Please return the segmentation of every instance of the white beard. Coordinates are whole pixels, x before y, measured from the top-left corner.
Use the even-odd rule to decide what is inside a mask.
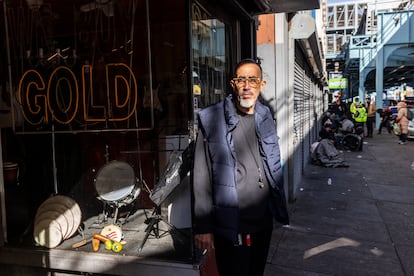
[[[239,99],[239,103],[241,107],[246,108],[250,108],[254,106],[255,102],[255,100],[251,99],[242,99],[240,96]]]

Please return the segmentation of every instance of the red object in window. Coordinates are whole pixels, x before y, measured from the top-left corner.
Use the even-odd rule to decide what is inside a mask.
[[[247,234],[246,237],[246,244],[247,246],[251,246],[251,239],[250,234]]]

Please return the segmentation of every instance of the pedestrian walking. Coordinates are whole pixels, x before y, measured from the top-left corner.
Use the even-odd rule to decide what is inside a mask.
[[[400,144],[404,145],[406,142],[407,141],[408,127],[409,120],[407,118],[407,106],[405,102],[399,102],[397,105],[398,114],[396,120],[396,124],[397,122],[400,126],[399,143]]]
[[[388,108],[384,108],[386,109],[378,109],[377,112],[379,113],[381,121],[377,134],[380,135],[382,132],[382,128],[385,127],[390,135],[392,131],[391,118],[392,120],[392,113],[390,109]]]

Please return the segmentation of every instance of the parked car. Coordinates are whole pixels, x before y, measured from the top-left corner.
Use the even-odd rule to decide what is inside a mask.
[[[414,117],[413,119],[409,121],[408,128],[408,133],[407,138],[410,139],[414,139]],[[408,110],[407,111],[412,113],[414,116],[414,106],[407,106]]]
[[[384,109],[392,106],[396,106],[397,105],[397,101],[396,100],[388,99],[384,99],[383,102],[383,107]]]

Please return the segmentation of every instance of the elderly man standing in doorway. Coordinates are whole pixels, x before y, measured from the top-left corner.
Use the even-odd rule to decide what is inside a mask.
[[[224,100],[200,111],[199,116],[199,131],[196,142],[194,166],[194,221],[195,245],[202,250],[215,250],[218,270],[221,276],[244,276],[263,275],[270,243],[274,217],[280,224],[288,224],[289,220],[284,192],[282,171],[276,127],[270,109],[257,100],[265,84],[260,64],[250,58],[237,63],[231,84],[233,91]]]

